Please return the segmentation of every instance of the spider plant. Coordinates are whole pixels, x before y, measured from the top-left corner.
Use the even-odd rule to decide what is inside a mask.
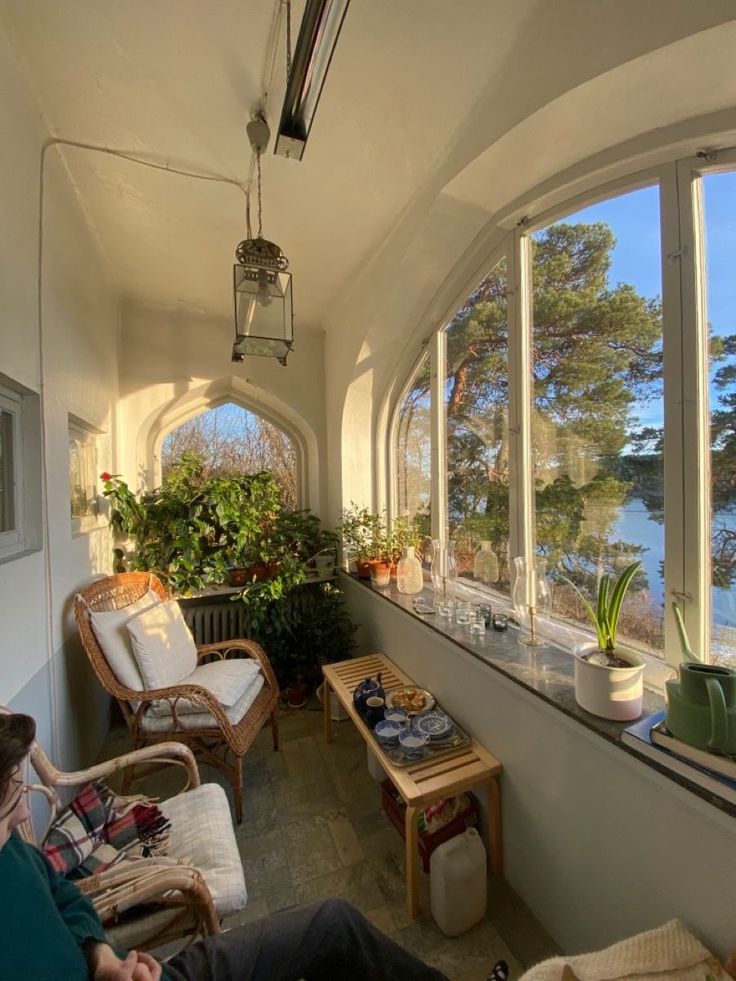
[[[597,603],[595,609],[581,590],[573,583],[566,579],[581,599],[587,614],[596,629],[599,650],[610,661],[615,659],[616,640],[619,617],[625,595],[634,577],[641,567],[642,562],[638,560],[625,568],[617,579],[607,574],[601,577],[598,584]]]

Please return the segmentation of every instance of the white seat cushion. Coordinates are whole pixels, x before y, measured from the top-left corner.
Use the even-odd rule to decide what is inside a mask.
[[[260,673],[256,673],[241,697],[234,705],[225,709],[226,716],[232,725],[236,725],[244,716],[253,703],[264,684],[264,678]],[[141,724],[145,732],[166,732],[174,728],[170,704],[164,701],[159,701],[146,711]],[[217,728],[217,723],[211,713],[200,711],[193,713],[184,713],[180,715],[177,709],[178,729],[187,730]],[[159,714],[163,706],[166,714]]]
[[[159,597],[153,590],[148,590],[142,597],[126,607],[116,610],[90,612],[90,621],[93,631],[111,669],[120,683],[126,687],[135,690],[143,690],[145,686],[134,656],[130,636],[127,629],[128,622],[142,612],[162,602]]]
[[[169,600],[145,609],[127,622],[127,629],[131,639],[133,652],[146,690],[169,687],[180,682],[194,671],[197,665],[197,651],[194,641],[176,600]]]
[[[230,809],[225,792],[218,784],[202,785],[161,803],[159,808],[172,823],[167,851],[169,855],[183,859],[200,870],[211,892],[216,910],[220,916],[227,916],[246,905],[247,895],[242,865],[234,833]]]
[[[225,708],[232,708],[241,699],[260,672],[260,663],[249,657],[235,659],[219,660],[197,666],[191,675],[181,681],[181,685],[194,684],[207,688]],[[198,713],[202,713],[203,709],[201,705],[186,699],[181,699],[176,703],[177,715]],[[159,701],[152,704],[150,711],[153,716],[172,715],[168,701]]]

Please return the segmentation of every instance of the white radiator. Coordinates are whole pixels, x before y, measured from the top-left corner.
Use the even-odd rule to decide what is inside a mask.
[[[210,644],[246,636],[246,609],[242,602],[204,603],[200,605],[191,604],[190,600],[182,608],[183,615],[192,633],[196,644]]]

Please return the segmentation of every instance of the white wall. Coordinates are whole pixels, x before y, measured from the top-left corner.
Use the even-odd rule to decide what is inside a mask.
[[[678,917],[711,949],[724,958],[733,945],[733,909],[736,892],[736,821],[557,711],[356,582],[342,577],[351,614],[360,625],[358,655],[381,650],[427,690],[503,763],[502,796],[505,877],[567,954],[597,948]]]
[[[446,152],[396,223],[331,312],[326,324],[327,422],[331,479],[329,509],[335,515],[344,501],[380,502],[373,445],[381,440],[380,421],[383,398],[397,373],[404,379],[430,333],[446,322],[487,268],[492,245],[525,214],[534,214],[543,195],[551,190],[564,198],[570,185],[581,191],[580,170],[593,187],[622,160],[625,167],[652,163],[655,149],[668,143],[683,147],[682,156],[700,146],[724,146],[735,138],[736,74],[731,70],[736,31],[733,5],[719,0],[701,4],[655,0],[643,4],[630,0],[593,6],[586,0],[564,0],[540,5],[475,106],[458,111],[458,131],[448,135]],[[498,79],[503,77],[508,99],[498,99]]]
[[[0,167],[0,205],[5,231],[0,242],[0,371],[41,395],[44,425],[42,450],[48,502],[43,518],[45,530],[44,549],[0,564],[0,620],[4,639],[0,656],[0,702],[37,717],[40,737],[61,766],[75,766],[94,757],[104,734],[109,702],[93,677],[78,644],[69,608],[74,592],[94,574],[110,568],[111,544],[107,528],[72,537],[68,496],[68,416],[70,412],[104,433],[99,439],[101,468],[114,469],[114,407],[117,396],[117,304],[99,261],[96,247],[56,149],[47,153],[45,185],[42,343],[38,327],[38,229],[40,148],[49,135],[14,55],[0,34],[0,130],[4,135]]]
[[[320,492],[326,483],[324,391],[324,339],[322,330],[295,329],[294,350],[289,354],[287,368],[270,358],[252,357],[237,365],[229,361],[233,340],[233,322],[209,318],[187,311],[155,310],[131,302],[123,307],[120,353],[120,403],[121,471],[130,482],[154,485],[157,477],[154,455],[160,444],[160,436],[211,405],[233,400],[273,420],[298,440],[306,469],[303,503],[319,514],[325,506]]]

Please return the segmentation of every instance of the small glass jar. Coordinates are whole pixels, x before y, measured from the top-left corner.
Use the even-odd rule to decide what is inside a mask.
[[[460,601],[456,604],[455,615],[456,622],[461,625],[466,625],[470,623],[473,611],[471,603],[464,601]]]
[[[480,610],[476,608],[471,616],[471,619],[467,627],[472,635],[485,636],[486,628],[485,615]]]
[[[415,554],[413,547],[409,546],[403,549],[403,553],[397,567],[397,588],[400,593],[407,594],[415,594],[421,592],[423,585],[423,576],[421,563]]]

